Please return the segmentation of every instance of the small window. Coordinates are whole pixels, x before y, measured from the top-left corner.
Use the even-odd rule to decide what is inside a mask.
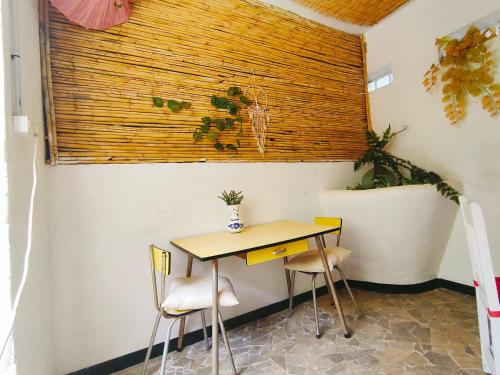
[[[488,26],[484,27],[481,31],[484,31],[484,29],[489,29],[487,28],[493,27],[497,36],[500,36],[500,18],[499,20]],[[489,37],[489,34],[488,35]]]
[[[393,76],[391,67],[390,65],[382,68],[368,75],[368,92],[371,92],[382,87],[390,85],[393,81]]]
[[[500,36],[500,10],[498,10],[461,28],[449,34],[448,35],[454,38],[458,39],[463,37],[466,33],[468,29],[471,25],[475,25],[477,27],[482,31],[484,31],[492,26],[496,30],[496,34]]]
[[[463,38],[469,28],[472,24],[479,28],[483,32],[490,28],[494,29],[497,36],[500,35],[500,10],[487,16],[475,21],[474,23],[467,25],[456,31],[452,33],[447,35],[448,36],[457,39]],[[444,52],[440,47],[438,50],[438,60],[440,61],[444,56]]]

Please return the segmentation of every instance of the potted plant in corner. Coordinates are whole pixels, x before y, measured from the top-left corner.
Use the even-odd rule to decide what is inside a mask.
[[[239,218],[239,210],[240,204],[244,197],[241,190],[239,193],[232,190],[229,193],[224,190],[218,198],[222,199],[227,205],[230,213],[230,220],[227,226],[228,230],[232,233],[238,233],[242,231],[244,224]]]
[[[435,186],[437,190],[445,197],[458,204],[458,197],[460,193],[448,184],[438,175],[432,171],[428,171],[416,166],[409,161],[395,156],[385,151],[385,148],[396,134],[406,130],[406,125],[401,131],[393,133],[390,124],[380,137],[373,130],[367,131],[368,149],[364,156],[355,162],[354,167],[355,172],[363,166],[372,164],[373,168],[366,172],[362,179],[362,182],[354,186],[348,186],[347,189],[358,190],[374,189],[395,186],[423,184],[430,184]]]
[[[345,271],[352,280],[367,281],[381,284],[410,285],[424,283],[436,278],[452,231],[458,206],[455,204],[460,193],[434,172],[423,169],[409,161],[391,154],[386,149],[397,133],[388,128],[383,134],[379,135],[372,131],[368,132],[368,150],[354,165],[355,170],[359,170],[364,165],[372,168],[364,174],[361,183],[347,189],[331,189],[319,192],[319,206],[321,215],[339,217],[343,219],[342,237],[344,246],[354,250],[352,258],[345,267]],[[457,187],[461,184],[457,181],[453,181]]]

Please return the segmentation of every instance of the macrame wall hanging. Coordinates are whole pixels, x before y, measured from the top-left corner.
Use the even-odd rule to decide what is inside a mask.
[[[248,86],[244,91],[244,96],[248,98],[251,102],[247,106],[249,116],[249,120],[252,127],[253,136],[256,141],[258,150],[261,154],[265,153],[266,132],[269,125],[270,117],[267,110],[268,106],[268,99],[267,94],[264,89],[256,84],[254,75],[253,77],[254,83]]]

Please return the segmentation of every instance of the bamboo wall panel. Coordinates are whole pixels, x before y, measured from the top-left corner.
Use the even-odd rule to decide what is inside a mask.
[[[41,29],[48,29],[44,58],[50,65],[50,79],[45,86],[46,102],[53,105],[52,121],[58,163],[117,163],[229,161],[324,161],[357,159],[366,149],[367,116],[364,65],[360,37],[344,33],[306,20],[286,12],[253,1],[231,0],[143,0],[133,4],[131,22],[103,31],[89,31],[71,23],[49,4],[47,25]],[[242,111],[244,122],[244,135],[238,152],[216,151],[211,141],[205,139],[194,144],[192,135],[203,116],[228,117],[210,105],[211,95],[223,95],[229,86],[244,87],[252,82],[252,70],[255,74],[256,83],[266,89],[269,97],[270,126],[267,132],[266,154],[258,154],[246,113]],[[192,108],[174,114],[167,108],[152,107],[152,96],[192,102]],[[225,143],[232,142],[236,131],[221,136]]]
[[[343,21],[360,25],[369,26],[373,25],[393,12],[409,0],[293,0],[295,2],[308,7],[324,15],[336,18]]]

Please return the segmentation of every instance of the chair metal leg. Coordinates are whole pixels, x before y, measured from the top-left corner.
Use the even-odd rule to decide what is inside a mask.
[[[333,297],[332,292],[331,290],[328,282],[326,273],[323,272],[323,274],[329,297],[331,305],[334,305],[335,303]]]
[[[160,320],[161,320],[161,311],[157,316],[154,324],[153,329],[150,340],[145,360],[141,373],[141,375],[145,375],[150,357],[151,355],[152,348],[157,332]]]
[[[339,266],[335,266],[335,267],[340,275],[354,304],[355,307],[358,315],[361,315],[361,312],[357,304],[349,285],[346,278],[345,277],[343,272]]]
[[[184,333],[185,327],[186,317],[182,317],[180,321],[177,345],[177,351],[182,351],[184,346]],[[191,277],[193,261],[193,257],[192,256],[188,256],[186,270],[186,277]]]
[[[292,271],[290,287],[289,296],[289,306],[288,317],[291,317],[292,313],[293,305],[294,287],[296,272],[297,271]]]
[[[223,321],[220,311],[218,314],[219,323],[225,346],[228,353],[229,358],[231,362],[234,375],[237,375],[237,373],[234,361],[230,347]]]
[[[201,319],[203,330],[204,339],[205,343],[206,351],[209,351],[210,349],[210,344],[209,344],[207,331],[205,313],[203,309],[201,310],[200,311]]]
[[[317,305],[316,290],[316,278],[318,274],[314,273],[312,276],[312,287],[313,303],[315,316],[316,330],[316,337],[320,339],[321,335],[319,329],[318,309]]]
[[[164,375],[166,370],[166,363],[167,355],[169,347],[171,333],[173,326],[175,323],[180,318],[175,318],[169,325],[167,331],[162,358],[161,362],[161,366],[159,374]]]
[[[324,251],[323,245],[319,236],[315,237],[318,250],[327,278],[328,283],[332,292],[338,316],[344,333],[344,337],[348,338],[353,337],[347,325],[341,306],[340,306],[336,292],[332,274],[328,262],[327,257]]]

